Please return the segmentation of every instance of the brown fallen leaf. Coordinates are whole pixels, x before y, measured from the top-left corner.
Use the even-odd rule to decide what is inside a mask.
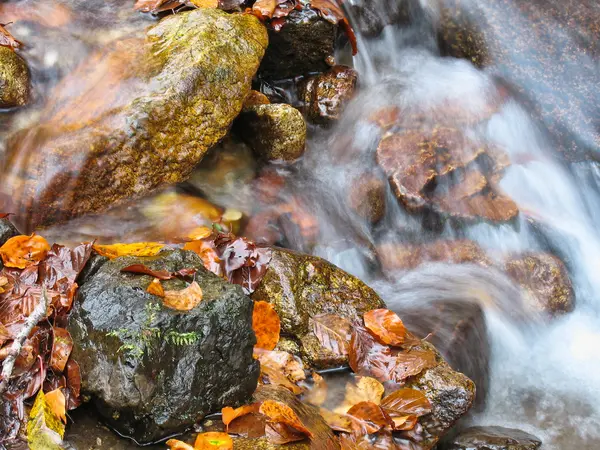
[[[434,367],[437,365],[436,356],[434,352],[427,350],[413,350],[401,352],[395,355],[390,363],[390,379],[398,383],[402,382],[408,378],[420,374],[423,370]]]
[[[389,416],[380,406],[370,402],[362,402],[355,405],[349,410],[347,414],[355,419],[353,423],[354,432],[364,434],[370,434],[375,433],[388,426],[393,426],[393,421]]]
[[[222,408],[222,421],[228,429],[230,423],[237,418],[252,413],[258,412],[260,407],[260,403],[254,403],[249,405],[245,405],[237,408],[226,407]]]
[[[282,402],[273,400],[265,400],[260,407],[260,412],[266,416],[271,423],[282,423],[304,434],[309,437],[313,437],[313,434],[300,420],[292,408]]]
[[[52,391],[45,394],[46,401],[48,405],[52,411],[65,425],[67,421],[66,416],[66,400],[64,395],[61,389],[56,389]]]
[[[342,414],[330,411],[324,408],[320,408],[319,412],[326,422],[333,430],[338,431],[352,433],[354,428],[352,424],[353,418],[346,414]]]
[[[259,360],[260,364],[261,376],[263,384],[269,384],[278,385],[286,388],[296,395],[302,394],[303,390],[297,383],[306,379],[304,371],[303,365],[300,359],[289,353],[281,351],[270,351],[258,348],[254,348],[254,357]]]
[[[377,380],[371,377],[359,376],[356,379],[346,384],[345,398],[341,405],[334,410],[336,413],[345,414],[355,405],[364,402],[370,402],[379,405],[385,390],[384,386]]]
[[[121,269],[121,272],[125,272],[132,273],[149,275],[155,278],[162,280],[169,280],[173,278],[173,276],[171,273],[164,270],[154,270],[142,264],[134,264]]]
[[[207,432],[205,433],[200,433],[197,437],[194,446],[194,450],[229,450],[233,449],[233,441],[230,436],[226,433],[220,432]]]
[[[283,445],[291,442],[295,442],[303,440],[307,438],[306,434],[291,427],[285,424],[281,423],[266,423],[265,430],[268,441],[272,444],[279,445]]]
[[[381,343],[396,346],[400,346],[404,343],[407,331],[403,323],[396,313],[393,312],[386,309],[375,309],[364,314],[364,321],[365,327],[375,335]]]
[[[384,410],[393,417],[396,416],[415,415],[419,417],[428,414],[432,412],[432,405],[423,392],[419,390],[406,388],[402,388],[388,395],[381,401],[381,405]]]
[[[255,347],[267,350],[273,350],[279,341],[280,333],[280,319],[272,304],[264,301],[256,301],[254,304],[252,327],[256,336],[256,343]]]
[[[7,47],[13,49],[19,48],[23,43],[13,37],[12,34],[4,27],[9,24],[0,24],[0,46]]]
[[[228,432],[231,434],[243,437],[251,438],[259,438],[265,436],[266,421],[266,417],[258,412],[241,416],[233,420],[228,427]]]
[[[195,241],[187,242],[182,249],[195,252],[201,259],[205,268],[220,277],[223,273],[221,265],[221,260],[215,246],[214,241],[210,240],[193,240]]]
[[[395,431],[405,431],[414,429],[418,421],[418,417],[415,415],[408,415],[404,416],[390,416],[393,422],[392,429]]]
[[[163,298],[165,297],[165,292],[163,287],[160,281],[160,279],[156,278],[154,278],[152,282],[149,284],[147,289],[145,290],[149,293],[160,297]]]
[[[338,356],[347,356],[349,352],[349,347],[351,336],[352,323],[340,316],[332,314],[321,314],[310,318],[309,322],[313,332],[323,347]]]
[[[365,376],[370,376],[382,382],[390,381],[390,365],[394,360],[391,354],[391,349],[387,346],[381,344],[364,328],[358,325],[353,328],[350,346],[349,359],[349,364],[353,371],[357,374]]]
[[[7,267],[23,269],[30,266],[38,264],[45,258],[51,247],[44,238],[34,233],[30,236],[24,235],[16,236],[7,240],[0,248],[0,252],[4,265]]]
[[[67,385],[66,396],[67,402],[67,409],[72,410],[78,407],[81,403],[80,395],[81,389],[81,379],[80,368],[77,362],[70,358],[65,367],[65,373]]]
[[[165,244],[163,244],[152,242],[142,242],[138,243],[121,244],[123,243],[108,245],[93,245],[93,249],[100,255],[113,259],[122,256],[155,256],[161,251]]]
[[[50,362],[50,367],[57,372],[63,372],[73,348],[73,341],[68,331],[63,328],[53,327],[53,339]]]
[[[169,290],[164,292],[163,305],[167,307],[181,311],[189,311],[196,307],[202,300],[203,295],[202,290],[196,281],[194,281],[184,289],[175,291],[176,290]]]

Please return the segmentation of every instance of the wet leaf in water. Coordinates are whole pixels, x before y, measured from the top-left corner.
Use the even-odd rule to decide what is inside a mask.
[[[175,439],[168,439],[166,443],[170,450],[194,450],[194,447],[182,441]]]
[[[307,438],[306,434],[291,427],[285,424],[281,423],[267,423],[265,427],[266,436],[270,443],[277,445],[281,445],[286,444],[291,442],[295,442],[303,440]]]
[[[57,372],[61,372],[64,370],[70,355],[73,348],[73,341],[70,334],[66,329],[54,327],[53,330],[53,341],[50,362],[50,367]]]
[[[162,280],[169,280],[173,278],[172,274],[166,271],[162,270],[153,270],[146,266],[142,264],[134,264],[121,269],[121,272],[127,272],[132,273],[149,275],[155,278]]]
[[[355,373],[365,376],[371,376],[382,382],[390,381],[390,369],[389,365],[394,361],[389,347],[381,344],[364,328],[360,326],[354,326],[352,334],[349,356],[349,365]]]
[[[393,421],[385,411],[377,404],[370,402],[362,402],[353,406],[347,413],[347,414],[355,419],[353,422],[354,432],[365,434],[370,434],[375,433],[387,426],[393,426]]]
[[[237,418],[241,417],[248,414],[258,412],[260,407],[260,403],[254,403],[252,404],[243,406],[236,408],[226,407],[222,408],[222,421],[228,429],[230,423]]]
[[[203,296],[202,289],[195,280],[187,287],[181,290],[169,290],[164,292],[163,305],[167,307],[181,311],[189,311],[196,307],[202,300]]]
[[[31,236],[23,235],[13,237],[6,241],[0,248],[0,252],[4,265],[7,267],[23,269],[30,266],[35,265],[45,258],[50,248],[48,242],[42,237],[33,233]]]
[[[66,400],[62,390],[59,388],[45,394],[46,401],[48,405],[54,414],[56,416],[61,419],[61,420],[65,425],[67,421],[66,416]]]
[[[256,336],[256,343],[255,347],[267,350],[273,350],[276,346],[279,340],[280,334],[280,319],[272,304],[262,301],[256,301],[254,304],[252,327]]]
[[[354,418],[345,414],[341,414],[327,410],[328,409],[321,408],[319,411],[321,415],[329,426],[335,431],[348,432],[348,433],[353,432],[354,428],[352,423]]]
[[[282,402],[273,400],[265,400],[260,407],[260,412],[266,416],[271,423],[280,423],[288,426],[309,437],[313,437],[313,433],[308,429],[305,426],[298,417],[292,408]]]
[[[149,293],[160,297],[163,298],[165,297],[165,292],[163,287],[160,281],[160,279],[156,278],[154,278],[152,282],[149,284],[147,289],[145,290]]]
[[[349,347],[351,336],[351,330],[352,326],[349,321],[340,316],[332,314],[322,314],[310,318],[310,324],[315,335],[324,348],[339,356],[347,356],[349,352]]]
[[[327,384],[325,380],[322,376],[315,372],[312,373],[313,384],[309,387],[303,400],[304,401],[312,405],[320,406],[325,402],[327,398],[328,388]]]
[[[23,44],[13,37],[12,34],[4,27],[9,24],[0,24],[0,46],[2,46],[14,49],[18,48]]]
[[[401,388],[385,397],[381,402],[381,406],[392,416],[398,416],[411,415],[422,416],[431,413],[432,409],[432,405],[423,392],[415,389]]]
[[[64,436],[65,426],[59,417],[55,415],[47,401],[43,391],[40,390],[37,396],[29,416],[29,420],[27,426],[27,438],[30,448],[35,449],[42,449],[49,450],[62,449],[62,439]]]
[[[112,259],[123,256],[155,256],[161,251],[165,244],[163,244],[152,242],[140,242],[138,243],[133,243],[123,244],[123,243],[108,245],[93,245],[93,249],[102,256]]]
[[[364,314],[364,321],[365,327],[375,335],[381,343],[396,346],[400,346],[404,343],[407,331],[403,323],[396,313],[393,312],[386,309],[375,309]]]
[[[370,402],[379,405],[385,390],[384,386],[377,380],[371,377],[360,376],[347,383],[346,388],[344,401],[339,407],[335,409],[335,412],[341,414],[345,414],[355,405],[362,402]]]
[[[300,381],[302,381],[306,378],[301,360],[293,355],[289,353],[281,351],[270,351],[258,348],[254,348],[254,357],[259,360],[261,373],[261,382],[285,387],[293,393],[297,395],[302,393],[303,389],[296,384]]]
[[[194,450],[229,450],[233,449],[233,442],[231,438],[227,433],[219,432],[208,432],[206,433],[202,433],[197,436],[194,446]]]

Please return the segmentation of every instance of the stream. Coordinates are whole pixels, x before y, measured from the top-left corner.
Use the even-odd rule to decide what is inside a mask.
[[[414,1],[411,23],[386,26],[377,38],[358,32],[358,55],[351,57],[347,46],[341,50],[337,60],[354,66],[359,75],[359,91],[335,126],[328,128],[310,127],[306,154],[291,167],[274,163],[262,170],[284,180],[284,186],[277,194],[277,201],[298,205],[305,219],[311,218],[310,230],[284,230],[286,246],[322,257],[364,281],[378,292],[390,309],[400,313],[440,302],[474,303],[483,308],[489,344],[489,383],[484,404],[463,420],[462,425],[496,425],[521,429],[541,438],[544,450],[600,449],[600,217],[600,165],[592,158],[564,158],[562,150],[569,139],[593,153],[598,150],[592,123],[571,123],[578,114],[557,117],[562,134],[559,144],[547,115],[534,113],[531,105],[544,104],[544,91],[526,84],[527,77],[492,64],[480,68],[469,59],[449,57],[434,30],[441,19],[441,0]],[[374,158],[383,131],[371,119],[385,108],[397,111],[396,129],[410,128],[416,119],[421,127],[457,127],[483,147],[502,149],[510,161],[496,187],[517,205],[519,215],[508,221],[441,221],[408,212],[398,201],[393,187],[385,183],[385,214],[374,225],[351,209],[347,195],[365,174],[386,179]],[[8,1],[0,4],[0,18],[19,8],[32,19],[15,23],[10,30],[27,44],[22,52],[32,70],[33,104],[26,109],[0,114],[0,154],[4,153],[7,136],[36,122],[52,88],[95,48],[152,23],[152,18],[132,13],[130,3],[117,0],[73,0],[65,1]],[[225,175],[202,178],[211,165],[202,165],[189,181],[166,192],[201,194],[220,207],[238,210],[249,216],[266,208],[264,197],[251,181],[258,169],[243,147],[234,142],[220,155],[213,155]],[[571,312],[550,317],[530,307],[528,296],[501,267],[508,255],[538,252],[555,254],[565,263],[574,288],[575,306]],[[47,240],[68,244],[96,238],[103,242],[154,240],[159,237],[149,227],[154,199],[150,198],[109,213],[78,219],[42,231]],[[578,45],[586,39],[585,29],[573,34],[560,27],[540,30],[539,41],[554,40],[573,55],[569,64],[558,61],[555,68],[566,80],[577,78],[577,90],[589,90],[592,100],[597,100],[600,68],[590,53],[578,52]],[[476,243],[485,253],[488,263],[432,261],[406,269],[394,263],[397,246],[466,240]],[[516,5],[510,14],[521,19],[506,26],[525,29],[532,25]],[[513,42],[505,41],[500,51],[510,59],[523,58]],[[487,363],[470,354],[465,355],[472,367]],[[578,106],[581,117],[591,114],[585,105]],[[350,21],[358,25],[359,17],[350,13]],[[562,88],[568,94],[571,85],[565,82]],[[383,1],[378,12],[385,17]],[[513,6],[522,2],[499,2]]]

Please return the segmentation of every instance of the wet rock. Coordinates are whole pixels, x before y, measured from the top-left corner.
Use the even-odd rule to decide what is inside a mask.
[[[29,70],[25,61],[14,51],[7,47],[0,47],[0,108],[5,108],[25,105],[28,102],[30,90],[30,77]]]
[[[308,7],[298,10],[294,10],[285,18],[285,25],[277,32],[272,25],[268,25],[269,45],[259,70],[259,75],[264,78],[278,80],[318,72],[323,72],[329,68],[326,60],[334,54],[334,47],[338,32],[338,27],[324,19],[315,11]]]
[[[369,310],[384,307],[384,303],[374,291],[357,278],[345,272],[321,258],[274,247],[271,263],[261,283],[252,295],[252,299],[268,301],[273,304],[281,319],[282,335],[302,341],[302,345],[315,341],[305,337],[309,332],[309,318],[319,314],[332,313],[354,321]],[[337,362],[325,361],[317,355],[319,349],[307,344],[301,349],[303,360],[311,362],[315,367],[337,365]]]
[[[388,271],[401,270],[411,270],[426,262],[447,262],[457,264],[476,264],[487,266],[492,264],[481,247],[474,242],[469,240],[458,240],[454,241],[446,240],[440,240],[421,244],[397,243],[390,243],[378,245],[377,254],[384,270]]]
[[[148,30],[145,37],[134,37],[117,41],[98,51],[62,82],[49,97],[53,100],[43,113],[40,125],[15,136],[10,145],[8,164],[16,175],[3,187],[13,194],[18,212],[27,229],[101,210],[128,199],[138,197],[164,185],[183,181],[208,150],[223,138],[241,109],[267,44],[267,34],[263,25],[252,15],[227,14],[217,9],[206,8],[169,16]]]
[[[489,384],[490,345],[487,332],[484,311],[476,302],[458,301],[438,301],[425,304],[415,308],[401,310],[397,312],[411,332],[418,336],[428,336],[427,341],[433,344],[453,369],[469,377],[475,384],[477,394],[475,398],[474,407],[478,410],[483,409]]]
[[[386,208],[386,182],[376,175],[372,174],[365,174],[360,176],[352,183],[348,196],[348,203],[351,209],[359,216],[373,224],[381,220],[385,214]]]
[[[344,66],[336,66],[322,74],[308,78],[301,83],[298,88],[298,95],[301,101],[304,105],[303,109],[309,120],[315,123],[327,125],[338,120],[346,104],[351,100],[354,95],[358,78],[358,74],[354,69]]]
[[[565,266],[561,260],[553,255],[542,253],[514,256],[506,262],[506,269],[509,276],[522,287],[528,294],[529,305],[533,310],[553,315],[570,312],[574,309],[575,301],[575,296],[572,284]]]
[[[520,430],[494,426],[487,427],[472,427],[465,430],[459,434],[450,442],[441,447],[444,450],[535,450],[541,447],[541,440],[530,434]]]
[[[287,450],[285,449],[294,450],[309,450],[311,447],[311,443],[307,440],[299,442],[294,442],[282,445],[280,444],[273,444],[269,442],[267,438],[234,438],[234,446],[236,450]]]
[[[0,247],[9,239],[20,234],[18,230],[14,226],[8,219],[0,219]]]
[[[281,161],[292,162],[304,154],[306,142],[306,124],[300,112],[288,104],[260,104],[247,108],[240,116],[237,122],[240,135],[253,149],[260,157],[268,161]]]
[[[68,328],[75,342],[73,357],[81,366],[83,394],[90,396],[102,417],[120,433],[143,444],[188,428],[209,413],[219,411],[223,406],[237,405],[248,401],[256,386],[259,368],[251,353],[255,340],[251,325],[253,304],[238,285],[231,285],[204,269],[202,262],[194,253],[176,250],[163,252],[154,258],[125,257],[105,262],[92,274],[82,280]],[[153,269],[171,271],[193,267],[198,269],[195,278],[203,292],[203,301],[193,311],[181,312],[163,307],[160,298],[145,292],[152,277],[121,273],[120,269],[132,264],[144,264]],[[178,279],[163,282],[165,289],[182,289],[186,284]]]
[[[484,220],[494,222],[505,222],[513,220],[519,214],[516,204],[502,193],[498,185],[503,169],[509,164],[506,155],[499,150],[471,140],[460,129],[442,127],[430,129],[410,129],[387,135],[380,143],[377,150],[377,161],[387,175],[395,195],[408,211],[434,214],[442,219],[449,218],[465,221]]]
[[[445,54],[468,59],[478,66],[490,67],[493,72],[501,75],[532,112],[539,118],[558,141],[557,148],[569,159],[582,159],[589,155],[598,160],[600,151],[600,95],[597,90],[589,88],[600,84],[600,75],[597,69],[600,56],[600,4],[593,0],[571,0],[557,1],[535,0],[509,0],[494,2],[479,2],[473,5],[453,0],[440,1],[439,39]]]
[[[407,380],[406,387],[422,390],[431,403],[433,408],[432,414],[423,418],[423,426],[427,433],[425,439],[421,444],[428,449],[433,448],[440,438],[455,424],[458,419],[468,412],[474,402],[476,389],[475,384],[465,375],[453,370],[432,345],[423,340],[423,346],[436,352],[438,365],[423,372],[419,375]]]

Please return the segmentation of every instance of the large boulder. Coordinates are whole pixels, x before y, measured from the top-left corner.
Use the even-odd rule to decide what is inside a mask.
[[[217,9],[203,8],[189,12],[169,16],[148,30],[145,37],[136,36],[116,41],[97,52],[64,80],[49,97],[52,101],[41,115],[41,124],[14,137],[9,145],[8,167],[14,175],[3,187],[17,204],[9,210],[18,212],[27,229],[101,210],[125,200],[143,195],[163,185],[184,181],[207,151],[225,136],[234,118],[239,114],[267,45],[267,34],[263,25],[253,15],[227,14]]]
[[[520,430],[494,426],[486,427],[472,427],[465,430],[460,433],[453,439],[442,447],[443,450],[535,450],[541,447],[541,440],[530,434]]]
[[[314,367],[319,368],[334,366],[342,362],[335,358],[331,359],[323,353],[310,329],[310,318],[320,314],[336,314],[352,321],[360,319],[364,313],[370,310],[385,307],[383,302],[375,291],[358,279],[321,258],[278,248],[273,248],[272,258],[268,269],[260,284],[252,296],[253,299],[267,301],[273,304],[281,319],[282,336],[290,338],[301,347],[300,352],[305,362]]]
[[[24,60],[10,48],[0,46],[0,108],[12,107],[25,105],[28,102],[30,89],[30,76],[28,67]]]
[[[205,269],[199,257],[190,251],[164,251],[155,257],[123,257],[108,261],[97,258],[94,271],[84,274],[68,327],[75,343],[73,357],[81,367],[83,395],[89,396],[103,418],[121,434],[142,443],[147,443],[188,428],[209,413],[218,411],[225,406],[239,405],[249,400],[257,384],[259,365],[251,356],[255,339],[252,327],[253,304],[239,286],[230,284]],[[164,307],[160,298],[145,291],[152,280],[149,276],[121,272],[122,268],[133,264],[143,264],[155,270],[176,271],[185,268],[196,268],[195,281],[202,287],[203,301],[188,313]],[[163,281],[164,289],[178,290],[186,287],[182,280]]]

